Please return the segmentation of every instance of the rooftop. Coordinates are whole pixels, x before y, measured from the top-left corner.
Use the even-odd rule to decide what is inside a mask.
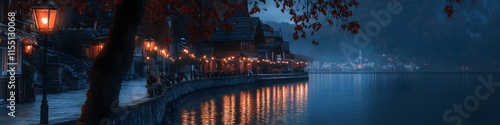
[[[218,27],[214,32],[211,37],[211,41],[223,41],[244,40],[254,40],[256,36],[260,32],[262,32],[262,29],[257,27],[261,25],[260,19],[257,17],[231,17],[233,18],[229,18],[225,21],[230,24],[234,24],[234,28],[230,31],[229,32],[225,32],[221,27]]]

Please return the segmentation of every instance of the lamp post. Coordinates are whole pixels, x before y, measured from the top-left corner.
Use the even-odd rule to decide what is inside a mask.
[[[47,74],[47,57],[48,45],[47,41],[48,41],[47,35],[54,30],[55,22],[58,13],[58,9],[56,5],[50,1],[48,0],[43,0],[38,3],[31,8],[33,15],[35,24],[38,30],[39,31],[44,34],[44,54],[43,65],[46,67],[43,67],[43,95],[40,113],[40,124],[47,124],[48,122],[48,114],[47,93],[46,86],[48,81]]]
[[[154,40],[150,38],[149,39],[145,39],[144,41],[146,53],[147,69],[147,75],[149,75],[150,71],[150,60],[151,58],[149,52],[150,54],[150,50],[151,52],[154,45]]]

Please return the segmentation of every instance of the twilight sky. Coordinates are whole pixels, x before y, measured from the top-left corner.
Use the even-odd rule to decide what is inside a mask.
[[[449,19],[444,12],[444,8],[447,4],[445,0],[422,1],[410,0],[399,0],[403,10],[400,14],[391,15],[392,18],[386,27],[381,27],[379,34],[370,38],[371,41],[368,47],[362,49],[364,54],[373,55],[388,53],[395,55],[420,58],[421,61],[433,56],[441,58],[446,57],[460,57],[464,60],[473,60],[474,55],[488,55],[496,49],[492,46],[496,46],[500,37],[500,25],[494,22],[500,22],[500,0],[476,0],[474,4],[470,1],[466,1],[461,5],[454,5],[455,11],[454,15]],[[264,7],[269,11],[263,11],[253,15],[259,17],[263,22],[272,26],[277,29],[282,28],[285,40],[292,41],[291,46],[292,52],[313,55],[318,58],[338,61],[342,61],[346,58],[338,46],[342,43],[353,45],[355,36],[334,26],[323,25],[322,29],[314,36],[306,39],[301,39],[294,41],[292,38],[293,29],[288,12],[281,13],[280,9],[276,9],[274,1],[268,1],[266,5],[261,5],[261,11]],[[394,0],[370,1],[372,0],[359,0],[360,6],[353,11],[355,15],[354,19],[358,21],[362,27],[361,31],[366,31],[366,25],[376,20],[370,14],[371,11],[379,12],[377,11],[387,10],[387,3]],[[500,54],[493,54],[486,57],[500,61]],[[320,42],[319,46],[314,46],[310,44],[312,39]]]

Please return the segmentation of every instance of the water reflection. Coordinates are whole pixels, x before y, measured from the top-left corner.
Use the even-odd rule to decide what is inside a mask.
[[[476,79],[480,74],[358,74],[312,74],[307,82],[299,82],[264,84],[251,84],[234,87],[211,90],[202,94],[194,94],[179,106],[174,108],[169,123],[178,124],[228,125],[263,124],[309,124],[370,125],[427,125],[448,124],[443,121],[443,112],[450,108],[453,108],[453,104],[463,104],[465,98],[475,94],[475,88],[482,83]],[[488,100],[480,101],[480,108],[472,113],[468,119],[463,119],[464,123],[471,124],[500,125],[500,108],[497,108],[500,103],[500,94],[494,92]],[[498,81],[499,75],[494,76],[494,81]]]
[[[249,91],[243,91],[241,92],[240,93],[240,113],[240,118],[241,120],[240,125],[250,124],[250,122],[253,116],[252,111],[252,107],[254,103],[252,99],[252,96]]]
[[[308,85],[305,83],[298,83],[296,84],[281,84],[259,88],[252,90],[245,90],[228,94],[227,93],[200,103],[199,109],[196,107],[187,106],[182,108],[181,113],[181,124],[184,125],[200,124],[207,125],[213,125],[217,124],[232,125],[237,124],[241,125],[256,124],[290,124],[301,120],[306,112],[307,102]]]
[[[223,105],[223,110],[222,115],[223,123],[226,125],[233,125],[235,122],[235,116],[236,112],[235,105],[235,94],[232,94],[228,95],[224,95],[222,99]]]
[[[189,111],[185,109],[182,110],[182,116],[181,114],[182,120],[182,124],[185,125],[193,125],[197,124],[195,123],[196,119],[195,120],[196,112],[195,113],[194,109],[190,109]]]
[[[203,102],[201,105],[201,121],[203,125],[214,125],[216,122],[215,117],[216,119],[217,113],[216,109],[215,99],[212,99],[206,102]]]

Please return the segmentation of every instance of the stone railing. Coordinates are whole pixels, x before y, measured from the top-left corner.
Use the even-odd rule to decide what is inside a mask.
[[[205,79],[201,79],[178,83],[167,88],[163,95],[152,98],[144,98],[133,102],[123,107],[115,113],[114,117],[102,122],[104,123],[108,123],[112,125],[126,125],[149,124],[160,124],[165,123],[170,120],[168,120],[168,115],[170,111],[167,108],[168,105],[174,103],[172,102],[178,101],[188,94],[202,91],[208,89],[226,86],[238,85],[239,84],[254,83],[255,79],[253,76],[247,76],[243,77],[231,77],[223,78]]]

